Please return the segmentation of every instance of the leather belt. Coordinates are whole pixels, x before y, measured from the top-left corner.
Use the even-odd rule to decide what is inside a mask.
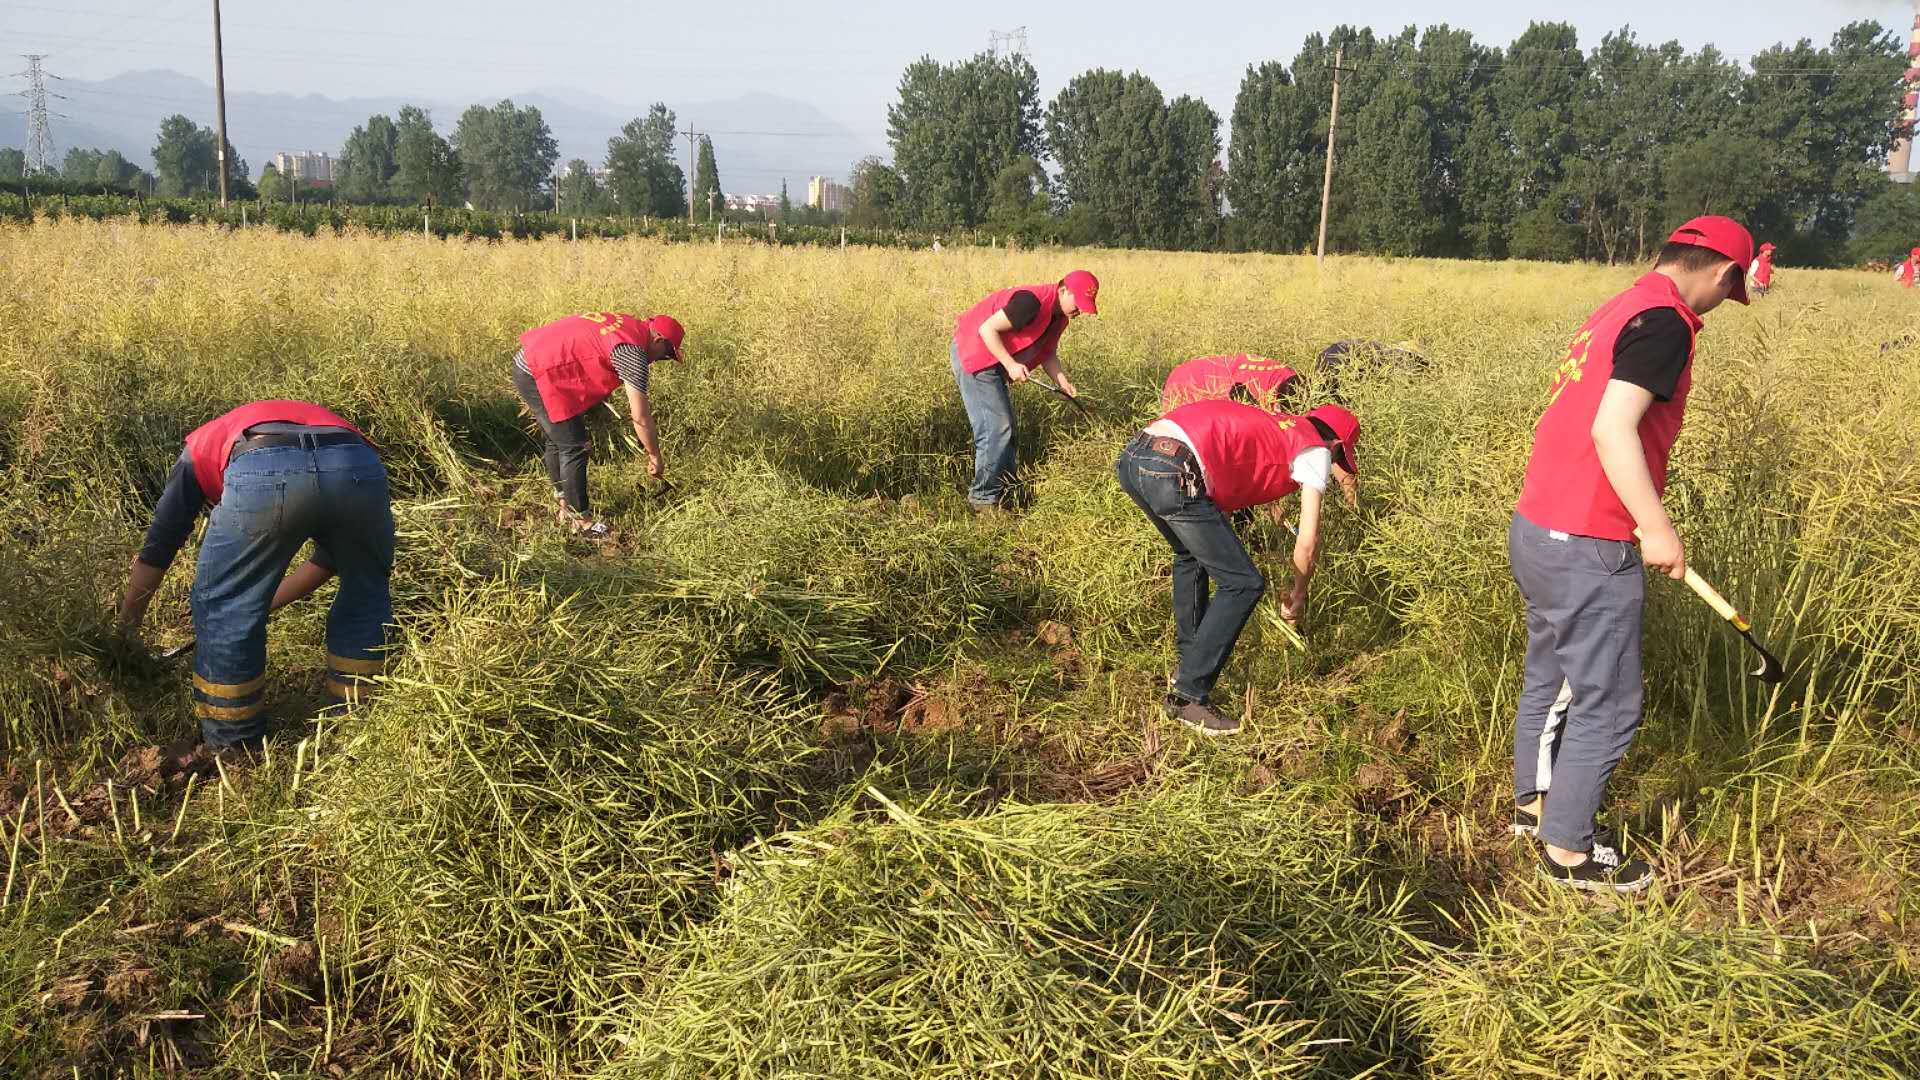
[[[366,442],[361,436],[349,431],[326,433],[262,433],[237,441],[229,454],[229,461],[252,451],[271,448],[294,447],[313,449],[330,446]]]

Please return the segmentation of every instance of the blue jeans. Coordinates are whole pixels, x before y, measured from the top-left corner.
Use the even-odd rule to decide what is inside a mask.
[[[1017,442],[1006,371],[999,364],[970,375],[962,369],[956,343],[951,346],[952,368],[972,430],[975,450],[974,478],[968,493],[968,500],[977,505],[997,505],[1016,460]]]
[[[327,619],[328,693],[338,703],[357,699],[361,680],[380,673],[388,624],[392,618],[389,584],[394,555],[394,528],[385,469],[372,447],[357,442],[319,447],[296,446],[261,449],[233,458],[226,468],[222,500],[213,507],[201,546],[191,599],[195,636],[194,695],[203,741],[215,748],[259,742],[270,725],[264,710],[267,623],[271,599],[294,556],[310,538],[315,544],[315,559],[334,568],[341,582]]]
[[[1646,581],[1638,547],[1630,542],[1550,532],[1516,513],[1511,521],[1508,542],[1513,576],[1525,600],[1528,643],[1515,726],[1515,792],[1517,803],[1529,803],[1536,794],[1548,795],[1539,830],[1541,840],[1572,851],[1591,851],[1593,822],[1612,774],[1629,749],[1640,722],[1643,702],[1641,640]],[[1571,700],[1562,718],[1554,712],[1563,681],[1571,686]]]
[[[1221,510],[1201,489],[1198,465],[1190,451],[1168,439],[1154,439],[1142,434],[1129,443],[1115,465],[1119,484],[1171,545],[1174,556],[1172,589],[1179,661],[1173,691],[1189,701],[1206,703],[1240,635],[1265,590],[1265,581]]]

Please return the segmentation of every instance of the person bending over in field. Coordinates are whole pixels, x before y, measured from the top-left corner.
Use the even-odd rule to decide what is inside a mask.
[[[1769,242],[1760,245],[1759,252],[1749,267],[1747,274],[1747,282],[1750,293],[1755,297],[1764,297],[1770,290],[1773,271],[1774,245]]]
[[[513,385],[544,432],[543,460],[563,524],[580,535],[599,540],[612,534],[610,528],[592,517],[588,491],[587,464],[591,442],[584,416],[624,384],[633,427],[648,457],[648,474],[664,480],[664,466],[648,395],[650,367],[656,360],[679,358],[684,336],[682,325],[670,316],[657,315],[644,319],[625,313],[589,313],[567,317],[523,332],[512,370]]]
[[[1914,288],[1920,281],[1920,247],[1916,247],[1911,250],[1908,258],[1896,266],[1893,276],[1896,282],[1906,288]]]
[[[997,510],[1016,459],[1017,439],[1008,384],[1027,380],[1032,367],[1042,367],[1068,397],[1078,394],[1057,357],[1058,342],[1071,320],[1081,314],[1097,314],[1098,280],[1087,270],[1074,270],[1057,284],[1011,287],[990,294],[958,317],[951,347],[951,365],[972,430],[975,452],[974,478],[968,493],[969,506],[978,514]]]
[[[193,694],[202,740],[212,749],[258,749],[269,727],[263,704],[268,613],[309,594],[337,573],[341,583],[326,620],[327,692],[336,705],[361,699],[365,680],[380,673],[391,609],[389,583],[394,557],[394,530],[386,473],[378,453],[352,424],[324,408],[300,401],[270,400],[237,408],[189,432],[132,569],[118,616],[123,633],[136,636],[152,598],[202,510],[210,510],[191,595],[195,649]],[[292,557],[311,539],[312,556],[289,574]]]
[[[1230,399],[1272,410],[1291,406],[1300,388],[1300,382],[1293,368],[1279,361],[1246,353],[1195,358],[1175,366],[1169,374],[1163,387],[1162,408],[1166,410],[1201,400]]]
[[[1572,341],[1553,374],[1547,406],[1537,422],[1531,454],[1508,538],[1513,576],[1525,600],[1528,641],[1515,727],[1515,832],[1538,837],[1540,870],[1553,883],[1593,891],[1637,892],[1652,881],[1653,869],[1642,859],[1625,859],[1596,819],[1608,780],[1629,749],[1642,717],[1641,639],[1645,588],[1644,566],[1682,579],[1686,567],[1683,543],[1662,504],[1669,452],[1680,429],[1692,379],[1691,362],[1702,317],[1728,299],[1748,303],[1743,271],[1755,254],[1749,231],[1728,217],[1704,216],[1688,221],[1667,239],[1652,270],[1592,314]]]
[[[1209,736],[1238,733],[1240,722],[1211,705],[1210,696],[1240,634],[1265,589],[1265,581],[1226,519],[1228,513],[1277,501],[1296,490],[1301,493],[1300,522],[1293,554],[1295,578],[1280,613],[1295,626],[1303,617],[1318,556],[1322,500],[1330,478],[1339,481],[1351,506],[1356,499],[1356,452],[1360,429],[1356,416],[1339,405],[1322,406],[1300,416],[1273,413],[1238,402],[1215,399],[1177,407],[1149,425],[1128,444],[1115,465],[1120,485],[1173,548],[1173,591],[1178,667],[1162,705],[1167,715]]]

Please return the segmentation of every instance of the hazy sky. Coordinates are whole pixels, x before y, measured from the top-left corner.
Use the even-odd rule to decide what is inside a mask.
[[[1747,0],[1719,3],[1631,0],[1573,5],[1463,0],[1442,4],[1355,0],[1334,4],[1239,0],[1235,2],[1106,2],[997,5],[817,2],[802,4],[739,0],[700,4],[641,4],[594,0],[322,0],[225,0],[226,76],[229,88],[345,96],[391,94],[450,99],[561,87],[636,106],[659,98],[687,103],[761,90],[805,100],[857,132],[879,134],[902,67],[924,53],[949,61],[985,48],[990,30],[1026,26],[1030,54],[1049,98],[1072,75],[1095,66],[1144,71],[1171,95],[1198,93],[1226,119],[1242,72],[1250,62],[1291,59],[1305,35],[1341,20],[1385,31],[1444,22],[1471,30],[1479,41],[1505,45],[1533,19],[1567,19],[1579,26],[1583,47],[1624,24],[1645,40],[1677,39],[1689,48],[1710,42],[1741,59],[1778,41],[1808,37],[1822,44],[1836,27],[1857,18],[1874,19],[1905,37],[1913,6],[1867,0]],[[0,53],[49,52],[48,70],[88,80],[146,68],[168,68],[211,79],[210,0],[0,0]]]

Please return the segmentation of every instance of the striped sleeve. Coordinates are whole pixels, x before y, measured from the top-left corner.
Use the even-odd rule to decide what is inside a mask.
[[[648,393],[650,361],[644,351],[636,346],[622,343],[614,346],[611,356],[612,365],[623,383],[642,394]]]

